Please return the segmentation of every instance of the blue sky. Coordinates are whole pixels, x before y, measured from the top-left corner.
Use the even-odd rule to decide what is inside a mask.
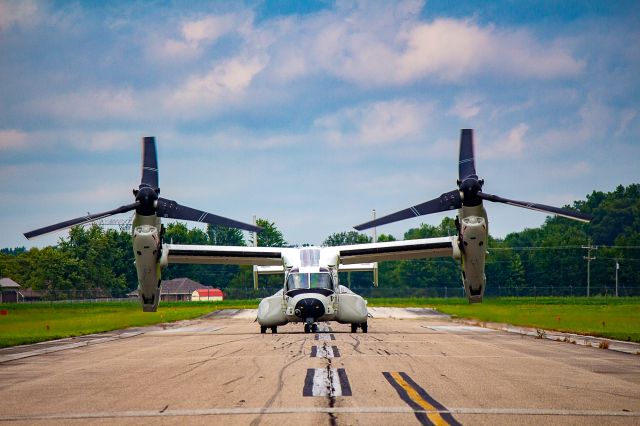
[[[0,247],[54,244],[65,231],[27,242],[22,233],[48,224],[132,202],[131,189],[140,182],[140,137],[154,134],[158,141],[161,195],[187,205],[248,222],[253,215],[274,221],[290,244],[319,244],[329,235],[370,219],[372,209],[383,215],[435,197],[455,187],[459,129],[476,129],[476,165],[487,192],[512,198],[556,205],[568,204],[596,190],[611,191],[618,185],[639,182],[640,132],[640,21],[636,2],[544,1],[453,2],[445,1],[374,1],[116,2],[0,1]],[[544,214],[487,202],[491,233],[498,237],[544,223]],[[403,232],[422,223],[438,224],[444,215],[432,215],[378,228],[401,239]]]

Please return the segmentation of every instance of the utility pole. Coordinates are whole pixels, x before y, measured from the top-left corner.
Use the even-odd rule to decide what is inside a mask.
[[[373,228],[373,242],[376,243],[377,243],[377,231],[375,225]],[[375,207],[372,212],[373,214],[373,220],[377,219],[376,218],[376,212]]]
[[[587,256],[583,259],[587,260],[588,264],[587,279],[587,297],[591,296],[590,295],[590,266],[591,260],[595,260],[597,258],[591,256],[591,251],[593,250],[597,250],[598,246],[592,246],[591,244],[591,240],[589,237],[588,242],[588,246],[582,246],[582,249],[587,249]]]
[[[618,276],[619,264],[618,259],[616,259],[615,278],[615,294],[617,298],[618,296]]]

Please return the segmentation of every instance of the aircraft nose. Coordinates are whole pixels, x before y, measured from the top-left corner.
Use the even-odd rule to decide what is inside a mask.
[[[295,315],[303,319],[312,318],[317,319],[325,314],[325,309],[323,303],[319,299],[313,298],[304,298],[296,303],[294,311]]]

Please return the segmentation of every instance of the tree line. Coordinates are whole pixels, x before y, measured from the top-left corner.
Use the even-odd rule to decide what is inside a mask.
[[[531,292],[573,295],[585,295],[588,283],[590,294],[612,294],[617,274],[621,295],[640,295],[640,184],[631,184],[607,193],[595,191],[583,200],[574,202],[572,207],[592,215],[594,220],[586,224],[559,217],[548,217],[542,226],[512,233],[500,240],[490,236],[486,268],[487,294],[522,295]],[[9,277],[23,286],[44,292],[52,297],[81,297],[86,293],[122,297],[137,287],[130,229],[104,229],[94,224],[71,228],[68,237],[60,239],[58,245],[41,248],[7,248],[0,250],[0,276]],[[459,289],[461,284],[459,263],[450,258],[382,262],[379,266],[380,288],[372,289],[372,273],[341,273],[340,282],[365,295],[387,296],[402,295],[407,296],[442,295],[441,291],[433,293],[434,289]],[[195,265],[177,264],[168,266],[163,273],[163,279],[187,277],[204,284],[221,288],[229,294],[251,294],[245,290],[253,287],[251,267],[234,265]],[[242,230],[210,225],[203,229],[178,222],[166,225],[164,242],[178,244],[253,245],[252,236],[246,241]],[[422,224],[405,232],[402,239],[430,238],[457,234],[453,218],[444,218],[438,226]],[[276,223],[260,218],[257,223],[265,230],[257,235],[257,245],[265,247],[288,246]],[[321,245],[330,246],[372,242],[370,235],[352,231],[332,233]],[[260,276],[260,286],[275,289],[281,286],[282,276]],[[377,241],[394,241],[394,236],[382,234]],[[589,255],[596,258],[589,263],[584,258]]]

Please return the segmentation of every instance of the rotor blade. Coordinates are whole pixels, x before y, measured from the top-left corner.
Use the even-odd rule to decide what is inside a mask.
[[[477,195],[481,198],[488,201],[503,203],[515,206],[557,215],[560,216],[584,222],[589,222],[592,218],[592,216],[578,211],[564,208],[560,208],[546,205],[522,201],[513,200],[500,197],[495,195],[479,192]]]
[[[353,227],[359,231],[386,224],[410,218],[428,214],[441,212],[456,209],[462,206],[459,190],[455,190],[443,194],[437,198],[414,206],[373,220]]]
[[[474,155],[474,149],[473,142],[474,138],[473,129],[461,129],[459,159],[459,179],[461,183],[464,179],[471,175],[476,175]]]
[[[143,160],[141,184],[145,184],[154,189],[158,189],[158,169],[156,147],[154,137],[143,137],[143,151],[142,158]]]
[[[157,202],[157,215],[161,217],[186,220],[206,223],[214,225],[220,225],[228,227],[241,229],[254,232],[259,232],[263,229],[257,226],[216,215],[181,205],[174,201],[162,198],[159,198]]]
[[[136,209],[139,204],[138,202],[122,206],[112,210],[100,213],[92,214],[62,222],[24,233],[24,236],[28,239],[44,234],[77,225],[86,223],[110,216],[121,213],[124,213]]]

